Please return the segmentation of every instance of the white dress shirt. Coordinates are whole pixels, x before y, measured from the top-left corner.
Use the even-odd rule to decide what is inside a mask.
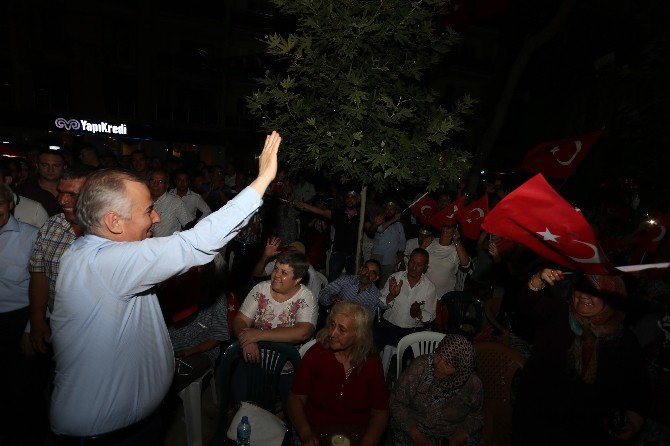
[[[202,214],[198,221],[202,220],[202,219],[212,213],[211,209],[200,195],[188,189],[186,194],[182,197],[178,195],[176,187],[172,189],[168,193],[181,199],[186,209],[191,217],[191,221],[195,219],[198,209]]]
[[[426,323],[435,319],[437,298],[434,285],[424,274],[412,288],[409,284],[406,270],[391,275],[381,291],[380,307],[386,310],[383,316],[386,320],[397,327],[406,328],[412,328],[421,327]],[[391,278],[395,278],[397,282],[403,282],[399,295],[389,303],[385,302],[389,292],[389,286]],[[422,306],[422,319],[410,317],[410,313],[411,305],[416,302],[425,302]]]
[[[194,266],[209,263],[224,245],[232,238],[261,204],[261,198],[253,188],[247,188],[222,208],[201,221],[192,229],[161,238],[151,238],[136,242],[116,242],[90,234],[78,238],[62,256],[53,313],[51,318],[52,338],[56,368],[51,406],[51,428],[55,433],[76,436],[88,436],[106,433],[131,425],[149,416],[158,406],[168,392],[174,374],[174,358],[171,343],[155,291],[155,285]]]

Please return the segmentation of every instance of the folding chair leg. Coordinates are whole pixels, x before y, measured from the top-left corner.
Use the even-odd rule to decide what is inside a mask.
[[[186,427],[187,444],[190,446],[202,446],[203,442],[202,437],[201,404],[201,378],[192,383],[178,394],[183,403],[183,407]]]

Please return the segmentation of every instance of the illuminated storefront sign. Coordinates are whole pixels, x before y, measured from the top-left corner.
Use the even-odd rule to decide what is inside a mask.
[[[60,129],[71,130],[81,130],[93,133],[103,133],[125,135],[127,134],[127,128],[125,124],[116,125],[112,125],[105,122],[92,123],[86,120],[68,119],[58,117],[55,121],[55,126]]]

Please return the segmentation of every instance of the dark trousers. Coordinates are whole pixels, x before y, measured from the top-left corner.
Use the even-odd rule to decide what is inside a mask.
[[[330,283],[341,276],[342,269],[345,269],[347,274],[354,274],[355,264],[355,254],[351,253],[339,252],[332,252],[331,255],[329,265],[329,275],[328,279]]]
[[[50,360],[46,356],[38,355],[31,359],[26,359],[22,354],[19,347],[29,315],[29,306],[17,310],[0,314],[0,354],[2,358],[0,368],[0,411],[3,415],[0,419],[0,441],[4,437],[10,445],[15,441],[19,444],[39,444],[48,431],[48,408],[47,399],[44,393],[49,374]]]
[[[425,327],[408,328],[404,328],[396,326],[383,318],[374,333],[374,342],[378,347],[382,348],[386,345],[397,346],[400,339],[409,334],[410,334],[425,330]]]

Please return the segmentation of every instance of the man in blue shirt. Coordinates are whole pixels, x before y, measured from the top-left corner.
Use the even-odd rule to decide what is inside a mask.
[[[37,228],[22,222],[18,222],[11,213],[14,206],[14,195],[8,184],[0,183],[0,355],[2,362],[0,369],[0,412],[4,414],[0,422],[0,437],[12,442],[12,438],[3,436],[12,433],[19,433],[22,424],[30,420],[27,409],[35,400],[23,393],[28,386],[25,375],[26,365],[20,353],[19,346],[23,336],[24,328],[29,318],[29,302],[28,291],[30,275],[28,269],[30,259],[38,232]]]
[[[371,254],[372,258],[380,262],[381,266],[380,286],[384,286],[389,277],[395,270],[396,266],[403,261],[406,242],[403,224],[400,222],[401,214],[397,212],[397,206],[395,202],[390,201],[386,203],[384,213],[376,216],[373,222],[365,222],[365,228],[368,236],[374,239]]]
[[[338,278],[324,287],[320,292],[318,296],[318,301],[321,306],[330,306],[342,300],[353,302],[363,306],[367,308],[370,314],[371,321],[374,319],[381,296],[379,289],[374,285],[380,275],[381,267],[378,261],[370,259],[360,269],[359,275],[346,275]]]
[[[56,286],[56,296],[52,318],[52,339],[56,369],[51,407],[51,428],[61,443],[82,444],[94,438],[107,444],[160,444],[161,420],[154,413],[169,390],[174,370],[174,358],[169,336],[155,292],[155,285],[192,267],[210,262],[218,252],[244,225],[262,203],[261,197],[276,174],[278,149],[281,139],[277,132],[267,137],[259,162],[259,174],[255,181],[221,209],[199,222],[193,229],[162,238],[151,238],[153,225],[161,220],[154,210],[150,192],[140,178],[124,171],[102,171],[92,174],[82,187],[76,206],[77,219],[85,234],[74,242],[61,258],[61,268]]]

